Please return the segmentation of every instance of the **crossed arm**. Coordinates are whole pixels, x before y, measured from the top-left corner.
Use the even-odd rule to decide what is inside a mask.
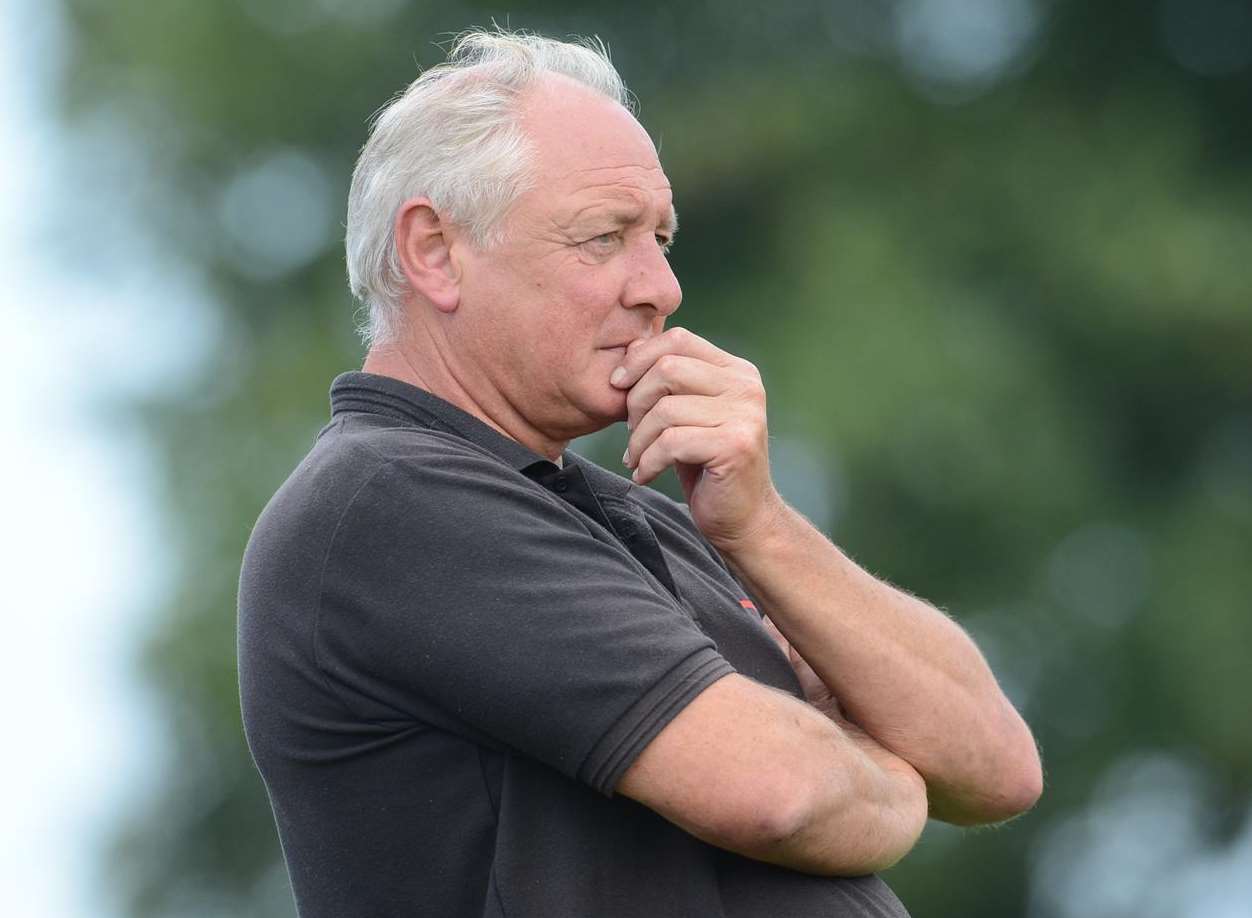
[[[739,577],[767,608],[774,623],[794,650],[793,665],[809,666],[846,718],[916,769],[926,783],[930,816],[959,825],[1002,821],[1031,807],[1042,791],[1041,764],[1029,729],[999,688],[981,653],[963,630],[935,608],[874,578],[850,560],[800,515],[783,504],[774,523],[740,550],[725,553]],[[810,701],[821,698],[809,682]]]
[[[702,839],[749,856],[818,874],[853,875],[880,871],[903,857],[918,839],[928,815],[961,825],[1000,821],[1030,808],[1041,792],[1041,767],[1029,730],[1000,690],[977,648],[961,629],[935,609],[876,580],[855,565],[792,509],[782,506],[776,527],[739,553],[725,553],[739,577],[771,614],[807,695],[808,705],[735,675],[708,688],[655,739],[626,774],[618,787]]]
[[[928,816],[969,825],[1002,820],[1031,807],[1041,792],[1041,767],[1031,733],[1001,691],[981,654],[961,628],[936,609],[874,578],[856,565],[777,496],[769,476],[763,387],[754,367],[680,328],[632,345],[624,361],[629,425],[632,433],[626,461],[642,484],[673,464],[697,524],[768,613],[811,701],[808,705],[739,676],[728,676],[707,689],[654,738],[617,787],[708,842],[756,858],[815,873],[849,875],[881,870],[908,853]]]

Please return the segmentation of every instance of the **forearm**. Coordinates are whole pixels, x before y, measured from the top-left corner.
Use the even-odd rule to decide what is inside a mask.
[[[839,765],[830,773],[826,792],[816,798],[796,831],[779,846],[780,862],[791,868],[824,875],[853,876],[879,872],[895,864],[914,847],[923,829],[929,812],[924,781],[912,766],[877,743],[873,738],[848,724],[836,725]]]
[[[769,726],[744,753],[758,759],[750,790],[723,780],[687,789],[687,794],[717,794],[751,801],[750,808],[724,823],[702,824],[685,820],[661,806],[660,811],[702,840],[737,853],[807,873],[846,877],[879,872],[905,856],[917,841],[926,820],[925,784],[914,768],[852,725],[838,723],[782,691],[768,688],[740,707],[751,720],[757,714]],[[772,790],[759,797],[761,787],[767,784]]]
[[[1039,763],[1030,732],[999,688],[978,649],[960,627],[932,607],[868,575],[792,509],[783,507],[771,524],[736,544],[718,548],[786,637],[834,693],[849,718],[917,769],[927,783],[933,816],[953,822],[970,823],[1000,820],[1029,807],[1038,795]]]

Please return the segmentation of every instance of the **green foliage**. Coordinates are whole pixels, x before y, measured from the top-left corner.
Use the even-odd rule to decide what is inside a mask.
[[[1247,729],[1252,555],[1252,137],[1230,130],[1247,119],[1249,70],[1218,78],[1190,74],[1167,56],[1151,5],[1054,3],[1019,71],[957,105],[895,63],[880,41],[857,55],[839,50],[861,4],[794,3],[678,5],[519,3],[509,21],[552,34],[598,32],[609,40],[672,178],[684,229],[673,259],[686,293],[682,322],[760,364],[770,393],[773,430],[818,471],[780,483],[806,512],[830,521],[833,538],[874,571],[942,605],[971,629],[1036,730],[1045,755],[1049,789],[1036,812],[993,832],[935,828],[890,879],[918,914],[1003,916],[1025,912],[1031,874],[1051,831],[1098,798],[1114,767],[1146,752],[1177,756],[1204,779],[1205,844],[1225,842],[1249,809],[1252,735]],[[166,780],[120,831],[109,873],[130,915],[276,915],[291,911],[268,805],[241,736],[233,658],[234,585],[251,523],[323,423],[329,379],[360,362],[338,244],[347,180],[370,113],[439,55],[431,41],[502,12],[478,3],[65,1],[74,43],[63,78],[66,119],[78,123],[102,113],[123,127],[152,169],[133,196],[166,253],[203,271],[221,314],[221,336],[194,384],[135,407],[152,439],[180,569],[141,664],[164,705],[173,757]],[[276,162],[305,182],[273,199],[302,213],[304,248],[271,250],[248,221],[283,217],[251,210],[245,189],[270,187]],[[617,431],[584,442],[607,465],[623,448]]]

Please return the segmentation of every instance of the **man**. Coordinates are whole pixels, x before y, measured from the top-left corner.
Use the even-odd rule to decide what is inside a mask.
[[[471,32],[382,113],[360,157],[350,197],[347,245],[352,288],[371,310],[365,369],[334,381],[331,422],[259,519],[245,558],[240,595],[240,680],[247,738],[268,789],[302,916],[398,915],[614,918],[905,915],[902,905],[875,875],[914,845],[928,815],[964,825],[1002,820],[1031,807],[1042,785],[1034,742],[972,643],[945,615],[863,572],[777,496],[769,475],[764,387],[753,365],[666,321],[682,297],[665,255],[677,229],[670,188],[650,138],[628,111],[622,83],[600,49],[503,32]],[[625,419],[630,482],[566,450],[569,440]],[[670,465],[678,471],[686,508],[645,486]]]

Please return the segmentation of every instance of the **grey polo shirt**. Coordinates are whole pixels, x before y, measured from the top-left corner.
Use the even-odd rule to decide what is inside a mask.
[[[401,916],[520,918],[752,918],[906,915],[893,893],[876,878],[819,879],[757,862],[708,846],[612,789],[641,750],[699,692],[732,670],[799,696],[794,675],[746,595],[681,505],[567,451],[561,468],[430,393],[387,377],[348,372],[332,384],[332,420],[259,518],[245,555],[239,597],[239,667],[242,709],[248,742],[269,793],[299,910],[302,917]]]

